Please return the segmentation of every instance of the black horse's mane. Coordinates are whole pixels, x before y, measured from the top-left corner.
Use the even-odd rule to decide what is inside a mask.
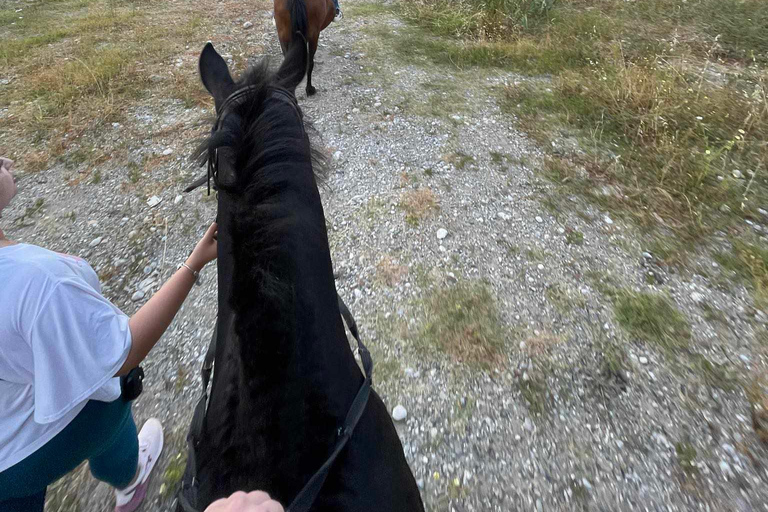
[[[301,172],[303,166],[310,165],[317,184],[325,184],[328,157],[310,140],[309,134],[318,136],[313,126],[295,102],[295,96],[283,86],[279,76],[270,70],[270,59],[265,57],[258,63],[250,67],[236,83],[235,91],[247,90],[227,106],[228,114],[222,118],[220,127],[201,143],[196,152],[196,159],[203,165],[211,165],[218,151],[224,153],[233,172],[226,177],[218,172],[217,165],[213,165],[213,179],[217,188],[237,198],[235,202],[240,225],[248,225],[250,232],[239,240],[247,254],[241,254],[255,264],[261,262],[265,265],[253,265],[253,271],[262,270],[258,283],[262,293],[282,303],[288,291],[282,281],[267,269],[271,266],[267,261],[276,258],[277,243],[288,228],[292,214],[277,199],[281,192],[295,183],[295,173]],[[286,108],[289,98],[293,99],[294,109]],[[296,131],[298,126],[303,127],[303,137]],[[295,115],[300,116],[301,124],[296,124]],[[273,101],[277,95],[282,96],[282,100]]]
[[[231,262],[232,268],[225,269],[231,283],[228,306],[234,313],[233,347],[241,362],[241,371],[230,374],[230,385],[237,389],[222,413],[244,415],[224,423],[225,427],[214,433],[212,441],[221,448],[222,479],[247,485],[249,476],[259,471],[249,467],[257,461],[274,469],[277,474],[289,474],[301,465],[300,459],[318,449],[317,433],[301,432],[299,427],[275,420],[274,403],[286,404],[280,413],[289,419],[307,417],[316,409],[322,414],[323,403],[309,404],[301,399],[307,395],[300,382],[288,387],[284,383],[285,365],[299,360],[294,341],[299,328],[296,323],[297,296],[294,287],[297,278],[293,255],[298,233],[318,233],[318,224],[324,228],[324,218],[306,214],[306,202],[297,208],[296,195],[302,196],[322,178],[327,163],[324,155],[313,148],[308,134],[313,128],[304,119],[292,92],[284,87],[279,76],[270,72],[267,59],[250,68],[236,83],[234,91],[248,90],[227,105],[217,129],[200,145],[197,155],[202,164],[215,163],[213,177],[220,194],[224,193],[228,204],[228,219],[219,219],[219,227],[227,226],[232,248],[231,256],[219,255],[219,267]],[[274,452],[260,443],[264,439],[283,439],[284,457],[272,458]],[[282,482],[280,486],[295,492],[302,482],[302,475],[295,473],[296,482]],[[282,429],[295,433],[290,440],[284,440]],[[237,431],[244,424],[248,431]]]

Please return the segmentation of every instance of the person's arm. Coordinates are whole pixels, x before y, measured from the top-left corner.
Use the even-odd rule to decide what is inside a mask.
[[[163,334],[179,310],[195,282],[195,277],[190,269],[181,266],[172,276],[129,320],[132,341],[130,350],[126,360],[115,376],[123,376],[141,363]],[[185,263],[194,270],[199,272],[207,263],[217,258],[217,243],[216,239],[217,223],[212,223]]]

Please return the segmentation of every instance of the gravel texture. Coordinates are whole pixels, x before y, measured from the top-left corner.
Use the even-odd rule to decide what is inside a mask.
[[[753,307],[748,291],[738,285],[715,283],[716,263],[694,253],[687,271],[660,266],[632,226],[573,197],[557,210],[546,207],[553,187],[537,173],[543,153],[516,128],[515,119],[502,112],[497,101],[499,86],[523,78],[495,70],[478,71],[403,64],[369,28],[404,29],[403,21],[390,13],[355,16],[352,0],[345,1],[350,13],[323,33],[314,78],[319,94],[308,100],[300,87],[299,100],[330,156],[331,168],[322,191],[339,292],[349,305],[377,363],[374,384],[399,420],[396,424],[429,510],[768,510],[766,451],[753,432],[748,401],[741,387],[717,388],[683,359],[627,335],[616,322],[612,302],[603,285],[665,293],[692,324],[692,350],[728,367],[740,379],[765,371],[766,348],[756,337],[767,317]],[[101,276],[105,295],[130,314],[143,304],[183,259],[215,215],[215,203],[198,192],[181,196],[181,188],[198,175],[185,158],[206,128],[200,123],[211,111],[157,98],[151,104],[132,107],[133,129],[148,135],[128,140],[132,162],[152,155],[158,164],[135,184],[128,181],[129,161],[106,162],[100,183],[61,186],[77,173],[62,166],[20,178],[20,195],[3,220],[9,237],[86,257]],[[134,406],[137,423],[156,415],[166,428],[166,448],[143,510],[168,510],[191,413],[199,391],[197,372],[215,318],[215,269],[211,267],[145,365],[146,391]],[[423,340],[430,319],[424,302],[435,292],[461,283],[485,281],[492,291],[504,330],[503,362],[484,368],[462,362]],[[231,34],[245,36],[254,54],[280,55],[269,11],[258,5],[222,15],[214,43],[224,55]],[[50,488],[47,510],[106,510],[112,507],[110,490],[81,468]],[[402,206],[408,193],[428,188],[431,206],[412,220]],[[427,112],[420,106],[430,84],[449,84],[451,90]],[[606,347],[619,347],[626,358],[621,372],[606,372]],[[93,135],[105,146],[125,141],[122,124]],[[195,46],[178,61],[194,73]],[[583,234],[583,243],[572,243],[575,232]]]

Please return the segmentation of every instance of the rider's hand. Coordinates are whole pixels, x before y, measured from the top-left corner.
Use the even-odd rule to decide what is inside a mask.
[[[220,499],[212,503],[204,512],[284,512],[283,507],[277,502],[271,499],[267,493],[260,491],[254,491],[247,494],[239,490],[226,499]]]
[[[199,271],[209,262],[217,258],[217,224],[215,221],[208,229],[202,238],[195,247],[187,262],[193,269]]]

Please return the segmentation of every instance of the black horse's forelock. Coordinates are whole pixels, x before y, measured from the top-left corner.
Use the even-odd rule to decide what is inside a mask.
[[[236,83],[235,91],[248,88],[248,91],[228,106],[228,110],[237,116],[239,123],[227,123],[224,118],[224,129],[217,130],[202,141],[193,154],[193,158],[202,166],[208,165],[217,148],[231,148],[236,155],[251,155],[247,151],[252,148],[249,144],[270,140],[270,147],[265,149],[282,154],[280,144],[295,147],[295,141],[284,139],[271,140],[266,135],[273,129],[291,121],[284,115],[265,117],[264,104],[273,90],[278,89],[289,92],[280,86],[278,78],[271,69],[269,57],[264,57],[260,62],[250,67]],[[308,144],[314,175],[319,184],[325,184],[328,166],[328,157],[308,138]],[[297,104],[296,109],[300,114],[305,132],[314,136],[318,135],[312,123],[304,115]],[[238,173],[241,182],[249,180],[253,171],[257,171],[250,162],[245,162],[249,168]],[[216,122],[218,118],[210,120]]]

